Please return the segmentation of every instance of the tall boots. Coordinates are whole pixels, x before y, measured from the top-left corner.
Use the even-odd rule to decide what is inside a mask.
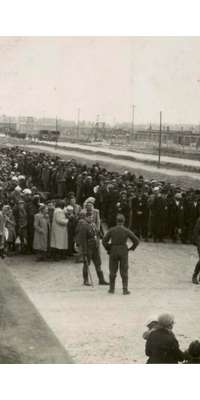
[[[2,249],[4,248],[0,249],[0,258],[4,259],[5,257],[4,253],[4,249]]]
[[[122,279],[123,291],[123,295],[127,295],[131,293],[130,292],[128,289],[128,276],[123,276]]]
[[[108,293],[114,294],[115,290],[115,277],[113,278],[110,274],[110,287]]]
[[[83,284],[86,286],[91,286],[90,282],[89,284],[88,275],[88,268],[87,263],[84,263],[83,268],[83,272],[82,270],[83,276]]]
[[[103,271],[97,271],[97,275],[99,279],[99,285],[108,285],[110,284],[106,281],[105,280],[104,276]]]
[[[196,265],[194,271],[192,278],[192,283],[197,284],[199,284],[199,280],[198,282],[197,278],[200,272],[200,260],[199,260]]]
[[[123,291],[123,295],[129,295],[130,293],[130,291],[128,289],[128,277],[123,277],[122,279]],[[110,287],[108,293],[113,294],[114,294],[115,290],[115,280],[116,278],[110,275]]]

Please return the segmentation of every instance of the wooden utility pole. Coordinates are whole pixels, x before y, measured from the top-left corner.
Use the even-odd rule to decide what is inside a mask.
[[[79,140],[80,132],[80,108],[78,108],[77,113],[77,137]]]
[[[131,106],[132,110],[132,118],[131,127],[132,139],[134,134],[135,128],[134,124],[135,122],[135,105],[134,104]]]
[[[159,141],[158,156],[158,168],[160,168],[161,151],[162,137],[162,111],[160,111],[160,124],[159,137]]]
[[[56,118],[56,146],[55,146],[57,150],[58,141],[58,137],[57,133],[58,129],[58,124],[57,115]]]

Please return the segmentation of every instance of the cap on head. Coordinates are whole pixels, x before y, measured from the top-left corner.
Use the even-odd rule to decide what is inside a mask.
[[[86,199],[85,203],[87,206],[88,203],[92,203],[94,206],[95,200],[95,198],[94,197],[90,197]]]
[[[152,325],[150,324],[157,323],[158,323],[158,317],[156,316],[153,316],[149,317],[149,318],[146,323],[146,326],[149,327]]]
[[[116,222],[119,223],[124,223],[125,222],[125,218],[123,214],[118,214],[116,218]]]

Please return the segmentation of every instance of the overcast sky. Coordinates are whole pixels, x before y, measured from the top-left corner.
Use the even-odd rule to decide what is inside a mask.
[[[61,118],[76,119],[77,109],[81,108],[81,119],[90,120],[95,120],[98,113],[105,122],[121,121],[129,121],[131,117],[131,104],[135,104],[135,123],[157,122],[159,118],[159,111],[163,110],[163,118],[165,123],[200,123],[200,63],[200,38],[122,38],[118,37],[112,38],[77,38],[6,38],[0,37],[0,114],[15,115],[30,115],[52,117],[56,115]]]

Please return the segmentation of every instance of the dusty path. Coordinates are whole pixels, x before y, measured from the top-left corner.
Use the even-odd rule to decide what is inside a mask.
[[[132,157],[137,160],[144,161],[153,161],[157,162],[158,160],[158,155],[146,153],[130,151],[123,150],[114,148],[111,146],[107,145],[107,146],[99,144],[99,145],[95,144],[87,145],[68,143],[59,141],[58,144],[60,146],[64,149],[64,148],[72,150],[77,150],[77,146],[80,150],[87,150],[91,152],[97,152],[101,151],[105,153],[106,153],[109,157],[111,153],[115,156],[121,157],[126,156]],[[162,155],[161,160],[161,162],[165,163],[169,163],[183,165],[196,167],[200,167],[200,161],[184,158],[165,156]],[[49,144],[53,146],[56,146],[50,142]],[[40,143],[44,143],[46,142],[42,142]],[[199,156],[200,158],[200,153]]]
[[[33,256],[25,258],[8,258],[6,263],[46,321],[60,340],[66,347],[76,362],[81,363],[143,363],[146,359],[144,355],[144,341],[141,337],[146,319],[151,315],[166,311],[173,312],[176,318],[175,332],[184,350],[190,341],[200,337],[199,328],[199,309],[200,287],[191,284],[191,276],[196,259],[196,251],[194,247],[178,244],[163,244],[141,243],[140,247],[130,255],[130,284],[131,296],[125,296],[121,295],[121,283],[118,276],[116,295],[107,294],[107,288],[98,286],[94,269],[92,272],[95,283],[95,289],[82,287],[81,265],[75,263],[71,260],[54,263],[36,263]],[[108,275],[107,264],[107,257],[103,251],[103,267],[106,276]]]

